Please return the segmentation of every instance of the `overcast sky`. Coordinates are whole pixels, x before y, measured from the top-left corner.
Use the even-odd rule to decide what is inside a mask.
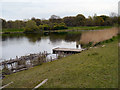
[[[0,0],[0,17],[1,17],[7,20],[11,20],[22,19],[20,20],[26,19],[30,19],[32,17],[41,18],[39,19],[46,18],[46,19],[50,18],[51,15],[57,15],[61,17],[68,16],[76,16],[78,14],[82,14],[86,16],[86,17],[91,16],[92,16],[96,13],[98,15],[110,15],[111,11],[112,12],[118,13],[118,1],[120,0]]]

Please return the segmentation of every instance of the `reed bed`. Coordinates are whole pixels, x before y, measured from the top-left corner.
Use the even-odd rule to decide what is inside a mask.
[[[98,43],[99,42],[107,40],[113,37],[114,35],[115,37],[118,33],[118,28],[110,28],[112,29],[108,29],[96,31],[90,31],[83,33],[82,32],[81,38],[79,43],[82,44],[87,44],[91,42],[94,44]]]

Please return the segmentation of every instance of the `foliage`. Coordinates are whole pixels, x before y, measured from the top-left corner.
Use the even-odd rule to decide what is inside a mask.
[[[93,46],[93,42],[89,42],[88,44],[81,44],[81,47],[84,48],[92,47]]]
[[[75,23],[75,17],[69,16],[71,17],[64,17],[63,19],[64,23],[68,26],[73,26],[71,27],[76,26]]]
[[[32,16],[31,20],[35,21],[37,26],[41,25],[42,23],[41,19],[36,19],[33,17]]]
[[[51,24],[47,24],[39,25],[39,29],[42,30],[56,30],[67,29],[67,25],[66,27],[65,23],[55,23]]]
[[[56,30],[67,29],[67,25],[66,27],[65,23],[61,23],[59,24],[55,23],[53,27],[53,30]]]
[[[45,25],[39,25],[39,29],[42,30],[50,30],[50,26],[47,24],[43,24]]]
[[[5,29],[10,29],[8,30],[12,29],[10,30],[15,29],[23,29],[24,27],[26,33],[27,32],[35,32],[41,30],[51,30],[66,29],[68,27],[73,27],[88,26],[118,26],[120,22],[120,16],[118,16],[114,13],[110,13],[112,14],[109,16],[103,15],[97,16],[96,14],[93,16],[89,16],[87,19],[83,14],[79,14],[75,16],[67,16],[63,18],[60,18],[60,16],[52,15],[48,20],[44,19],[40,19],[33,17],[32,16],[31,20],[17,20],[13,21],[11,20],[7,21],[4,19],[0,19],[2,21],[2,25],[3,31],[3,33]]]
[[[119,39],[120,37],[120,35],[116,35],[118,36],[113,36],[111,39],[99,42],[94,45],[94,46],[106,44],[104,43],[110,43]]]
[[[78,14],[75,18],[75,22],[76,26],[84,26],[85,24],[85,20],[86,22],[85,16],[81,14]]]
[[[54,15],[52,15],[49,20],[50,23],[62,23],[62,19],[58,16]]]
[[[37,26],[35,21],[30,20],[26,23],[26,27],[24,28],[24,32],[28,33],[37,31],[38,30],[38,26]]]

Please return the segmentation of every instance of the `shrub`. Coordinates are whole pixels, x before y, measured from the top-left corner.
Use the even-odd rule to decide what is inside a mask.
[[[26,26],[24,29],[24,32],[28,33],[38,31],[39,29],[35,22],[31,20],[29,21],[27,21]]]
[[[39,25],[39,29],[42,30],[56,30],[67,29],[67,25],[66,27],[65,23],[58,23],[60,24],[56,23],[51,23],[48,25],[49,24]]]
[[[55,23],[53,29],[56,30],[67,29],[67,25],[66,27],[65,23],[58,23],[60,24]]]
[[[50,26],[47,24],[43,24],[45,25],[39,25],[39,29],[42,30],[50,30]]]
[[[25,27],[24,32],[28,33],[33,32],[35,32],[39,30],[40,29],[36,26],[37,27]]]

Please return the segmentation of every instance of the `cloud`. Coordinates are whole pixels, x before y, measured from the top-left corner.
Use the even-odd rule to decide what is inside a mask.
[[[119,0],[88,0],[3,0],[1,1],[2,5],[2,18],[4,18],[8,20],[10,19],[14,20],[19,19],[27,19],[32,17],[43,18],[47,18],[47,19],[52,15],[54,14],[59,16],[61,17],[73,15],[77,15],[79,13],[84,14],[86,17],[90,15],[94,15],[95,13],[99,15],[102,14],[108,15],[112,12],[118,13],[118,2]]]

